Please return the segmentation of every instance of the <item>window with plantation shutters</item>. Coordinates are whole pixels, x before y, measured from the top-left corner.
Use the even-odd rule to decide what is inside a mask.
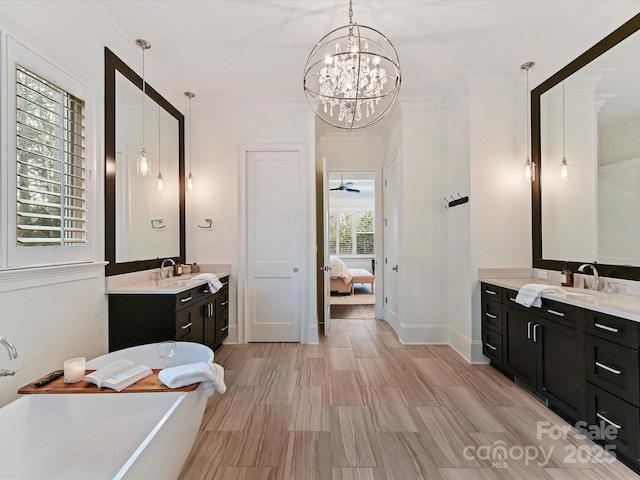
[[[87,210],[85,152],[85,102],[20,65],[16,64],[16,167],[17,179],[16,242],[19,247],[54,246],[73,246],[84,245],[87,241]]]
[[[344,210],[334,211],[329,213],[329,254],[335,254],[349,256],[365,255],[370,256],[374,255],[375,225],[374,220],[376,214],[372,211]]]

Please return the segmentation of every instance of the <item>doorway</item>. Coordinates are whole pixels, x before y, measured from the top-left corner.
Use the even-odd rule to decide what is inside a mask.
[[[325,232],[330,260],[330,314],[332,318],[376,318],[376,306],[375,293],[376,283],[376,172],[331,171],[328,175],[329,190],[328,199],[328,228]]]

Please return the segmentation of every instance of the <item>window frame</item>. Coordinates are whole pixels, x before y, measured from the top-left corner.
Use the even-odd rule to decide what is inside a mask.
[[[6,81],[6,95],[2,116],[6,127],[3,131],[6,146],[3,150],[3,174],[2,183],[4,207],[2,211],[3,250],[0,261],[0,269],[7,269],[68,264],[94,261],[95,217],[95,185],[92,172],[96,169],[95,140],[93,125],[93,103],[92,90],[80,81],[9,36],[6,36],[6,55],[3,76]],[[17,241],[17,133],[17,121],[16,117],[17,99],[16,63],[85,102],[85,188],[86,242],[82,245],[34,246],[18,246]]]

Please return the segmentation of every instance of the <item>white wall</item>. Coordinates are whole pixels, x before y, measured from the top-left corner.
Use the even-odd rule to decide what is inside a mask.
[[[231,299],[229,335],[228,342],[233,343],[238,341],[238,290],[243,286],[238,284],[239,268],[243,255],[240,249],[241,240],[240,236],[241,206],[239,202],[240,167],[243,147],[263,145],[302,144],[310,177],[307,185],[303,187],[308,194],[309,218],[309,228],[313,227],[312,235],[309,239],[308,251],[310,260],[306,270],[314,287],[309,289],[309,308],[312,313],[308,320],[315,325],[315,261],[315,196],[314,115],[306,103],[280,105],[271,103],[238,105],[215,104],[199,105],[192,103],[192,151],[193,159],[192,172],[195,178],[194,189],[187,193],[186,233],[187,241],[187,263],[231,264]],[[198,224],[205,225],[205,218],[213,219],[213,229],[199,229]]]

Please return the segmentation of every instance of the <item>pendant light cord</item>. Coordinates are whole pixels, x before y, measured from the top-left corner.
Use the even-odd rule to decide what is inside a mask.
[[[563,80],[562,85],[562,131],[563,153],[563,162],[567,161],[566,160],[565,136],[565,83]]]
[[[146,93],[145,70],[145,49],[143,45],[142,49],[143,53],[142,66],[142,99],[143,115],[142,124],[143,128],[142,133],[142,146],[144,149],[145,143],[145,101]]]
[[[192,169],[192,121],[191,104],[192,96],[189,96],[189,151],[190,167],[189,172],[191,175]]]
[[[526,94],[527,116],[527,152],[526,152],[528,161],[530,158],[530,153],[531,149],[530,142],[530,128],[529,124],[530,118],[530,106],[529,83],[529,72],[530,66],[526,70]]]

